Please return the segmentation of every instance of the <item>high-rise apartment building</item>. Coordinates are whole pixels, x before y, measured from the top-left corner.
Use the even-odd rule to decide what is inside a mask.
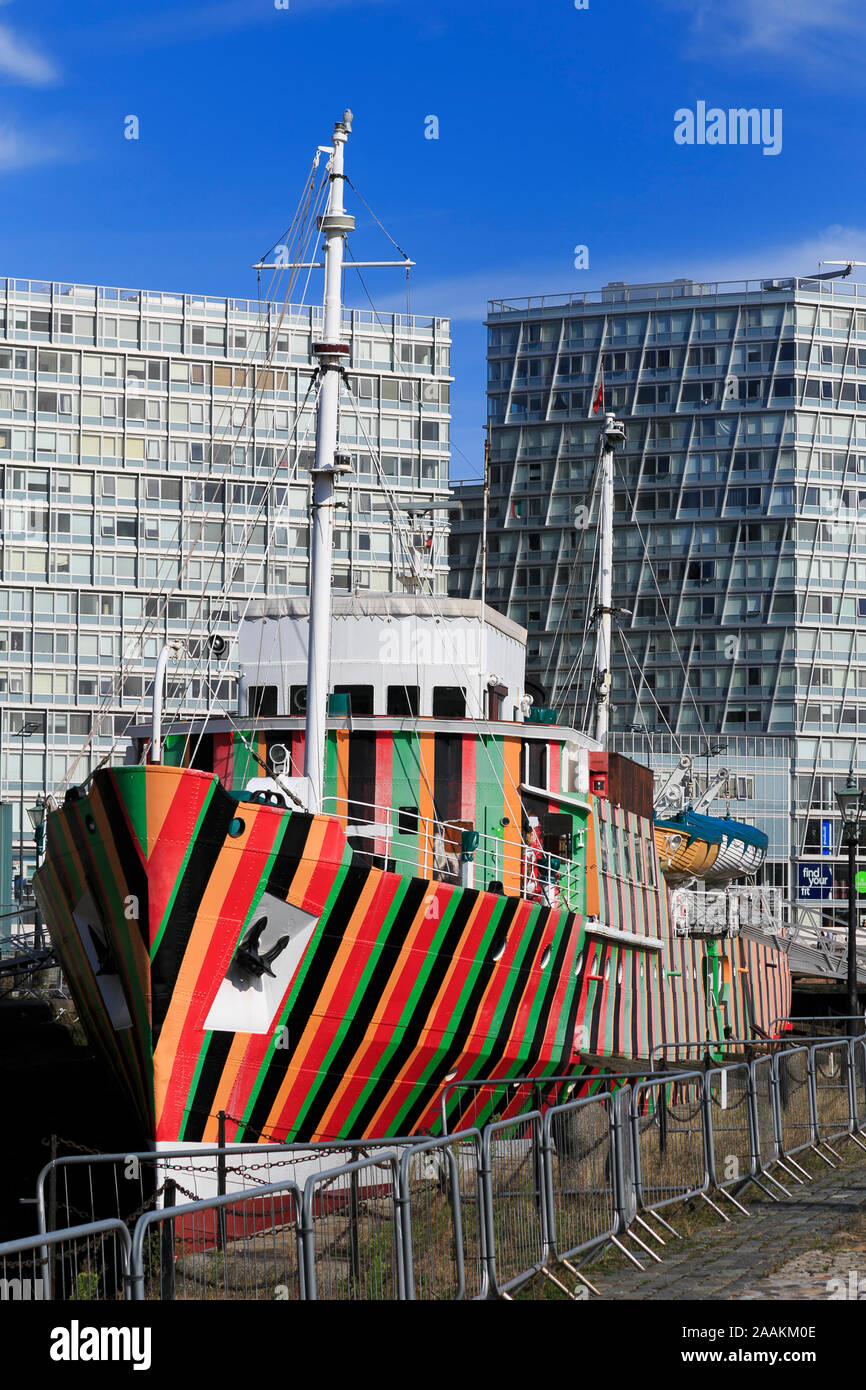
[[[249,597],[308,592],[309,462],[315,445],[315,369],[312,348],[322,328],[321,309],[254,301],[10,279],[0,281],[0,479],[2,502],[2,581],[0,585],[0,703],[2,799],[13,801],[17,828],[22,785],[27,805],[60,783],[72,758],[87,747],[73,778],[80,781],[106,754],[148,697],[158,649],[170,638],[187,640],[169,674],[167,717],[235,706],[234,647],[217,661],[202,640],[209,634],[232,634]],[[340,592],[400,592],[417,582],[418,555],[433,589],[445,593],[450,411],[450,325],[447,319],[346,310],[343,329],[352,351],[341,394],[340,447],[352,459],[335,528],[334,587]],[[32,832],[25,818],[25,860],[32,862]]]
[[[628,427],[616,485],[614,600],[616,606],[612,744],[668,772],[682,751],[692,755],[701,782],[724,764],[733,775],[712,809],[759,823],[772,836],[766,879],[796,891],[806,883],[798,865],[826,867],[839,857],[840,827],[832,788],[844,782],[849,766],[866,771],[866,289],[846,279],[793,278],[730,283],[610,284],[597,293],[492,302],[488,317],[489,518],[486,599],[529,629],[528,672],[540,688],[538,698],[582,718],[591,696],[595,519],[588,511],[601,415],[591,409],[603,372],[606,404]],[[481,488],[462,487],[451,539],[452,594],[480,594]],[[830,892],[844,893],[845,867],[839,859]]]

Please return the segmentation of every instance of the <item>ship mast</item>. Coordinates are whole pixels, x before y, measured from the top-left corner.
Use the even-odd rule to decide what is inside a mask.
[[[600,434],[601,466],[601,481],[599,519],[600,554],[596,611],[597,631],[595,669],[595,739],[606,748],[609,725],[611,680],[611,635],[613,610],[612,601],[614,491],[614,452],[616,442],[625,440],[625,427],[611,414],[607,414]]]
[[[310,609],[308,640],[307,696],[304,773],[310,784],[312,811],[322,810],[329,675],[333,531],[337,481],[349,469],[348,459],[336,453],[338,433],[338,404],[341,375],[350,353],[342,328],[342,284],[344,236],[354,229],[354,218],[344,212],[344,147],[351,128],[352,113],[348,110],[335,125],[329,165],[330,188],[326,212],[317,221],[325,238],[324,317],[322,341],[314,343],[311,349],[319,364],[320,381],[315,462],[311,471],[313,479]]]

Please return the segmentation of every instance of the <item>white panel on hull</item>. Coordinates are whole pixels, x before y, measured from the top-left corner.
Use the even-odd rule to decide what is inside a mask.
[[[85,953],[94,973],[96,983],[113,1028],[118,1031],[132,1027],[132,1021],[120,981],[108,945],[108,934],[90,891],[86,891],[73,909],[73,918]]]
[[[266,893],[262,898],[256,911],[256,917],[267,916],[267,923],[258,941],[259,952],[263,955],[274,947],[284,937],[289,936],[288,944],[271,963],[273,977],[265,973],[259,976],[243,968],[235,958],[222,982],[203,1026],[206,1030],[261,1034],[270,1033],[275,1026],[280,1007],[319,919],[286,902]]]

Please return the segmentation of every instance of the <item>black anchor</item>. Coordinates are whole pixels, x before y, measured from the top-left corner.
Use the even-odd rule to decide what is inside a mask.
[[[237,965],[259,978],[265,973],[275,978],[275,973],[270,967],[273,962],[282,952],[289,943],[290,939],[288,935],[281,937],[276,944],[263,954],[259,953],[259,941],[267,923],[266,915],[252,925],[237,951],[235,959]]]

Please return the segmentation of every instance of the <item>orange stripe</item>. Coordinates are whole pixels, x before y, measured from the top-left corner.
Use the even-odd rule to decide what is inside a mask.
[[[433,872],[431,834],[434,815],[433,790],[435,771],[435,735],[431,733],[420,733],[418,737],[419,751],[419,813],[421,820],[419,838],[419,875],[427,878]]]
[[[503,833],[504,850],[503,883],[505,893],[519,894],[521,889],[521,827],[522,811],[519,793],[521,740],[506,737],[504,741],[505,805],[505,815],[509,822]]]
[[[348,784],[349,762],[349,745],[350,735],[348,730],[338,729],[335,734],[336,744],[336,802],[338,814],[342,825],[346,827],[348,816]]]

